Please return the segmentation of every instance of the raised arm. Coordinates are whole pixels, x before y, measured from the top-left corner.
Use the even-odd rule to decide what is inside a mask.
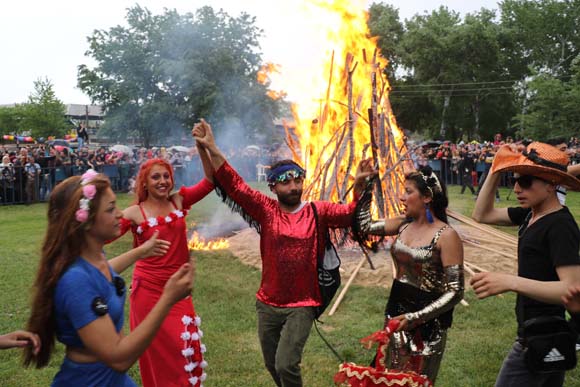
[[[209,156],[208,152],[200,143],[196,141],[196,145],[205,176],[211,183],[214,183],[213,175],[215,171],[212,164],[211,159]],[[192,130],[192,135],[195,139],[195,128],[203,125],[206,121],[202,120],[204,122],[195,124]],[[205,128],[200,128],[199,132],[205,132]]]
[[[477,198],[472,214],[472,218],[476,221],[481,223],[501,225],[511,225],[512,223],[509,217],[507,208],[494,208],[495,193],[498,187],[500,179],[500,173],[492,173],[491,170],[488,176],[487,176]]]
[[[209,157],[213,170],[217,171],[225,162],[226,158],[217,146],[211,126],[202,118],[200,124],[195,126],[192,132],[193,135],[196,140],[196,145],[198,145],[209,153]],[[201,158],[201,151],[200,156]]]

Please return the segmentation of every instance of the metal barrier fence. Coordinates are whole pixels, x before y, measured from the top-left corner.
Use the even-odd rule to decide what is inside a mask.
[[[71,166],[49,167],[41,169],[39,173],[33,175],[27,174],[24,166],[12,166],[10,171],[0,169],[0,205],[31,203],[47,200],[50,193],[57,184],[68,177],[84,173],[86,168]],[[110,178],[112,187],[115,192],[128,192],[131,187],[131,180],[135,175],[139,166],[132,164],[122,164],[118,165],[104,165],[96,169]],[[186,162],[180,166],[174,166],[175,188],[184,185],[191,185],[203,178],[203,171],[200,164],[197,160],[196,162]],[[464,177],[450,160],[429,160],[429,165],[442,181],[449,185],[462,185]],[[481,179],[485,173],[485,163],[476,163],[475,171],[477,175],[474,186],[482,183]],[[240,172],[246,180],[255,180],[254,171],[247,171],[243,174],[241,169]],[[508,179],[504,176],[500,185],[507,186]]]
[[[0,205],[19,204],[28,204],[47,200],[50,193],[56,185],[70,176],[82,175],[87,169],[75,166],[43,167],[38,173],[28,173],[24,166],[11,166],[9,167],[0,167]],[[130,190],[132,181],[138,169],[138,165],[128,164],[104,165],[97,168],[97,172],[103,173],[108,177],[115,192],[126,192]],[[174,166],[175,188],[184,185],[190,185],[202,178],[203,172],[199,163],[190,162],[180,166]]]
[[[437,175],[439,179],[443,181],[447,185],[463,185],[463,181],[464,175],[459,170],[459,163],[446,159],[438,159],[436,160],[428,160],[428,164]],[[490,166],[484,162],[476,162],[474,172],[477,174],[473,185],[476,186],[483,184],[483,180],[486,176]],[[504,173],[500,181],[500,186],[505,187],[509,186],[509,178]]]

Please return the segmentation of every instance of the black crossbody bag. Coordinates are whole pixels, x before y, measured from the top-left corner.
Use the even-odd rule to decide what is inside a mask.
[[[317,257],[317,266],[318,282],[321,295],[321,305],[316,308],[315,318],[317,319],[321,316],[328,306],[339,288],[341,283],[341,278],[339,269],[341,262],[335,247],[332,243],[328,229],[325,235],[325,248],[324,252],[318,252]],[[319,220],[317,210],[314,203],[310,202],[314,214],[317,231],[319,230]]]
[[[529,371],[533,373],[540,373],[561,372],[575,368],[577,361],[575,346],[578,335],[568,322],[562,317],[556,316],[541,316],[524,321],[523,327],[523,336],[525,347],[524,360]]]

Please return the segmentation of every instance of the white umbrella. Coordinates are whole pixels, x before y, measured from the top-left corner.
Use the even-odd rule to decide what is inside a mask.
[[[184,146],[178,145],[177,145],[169,148],[169,150],[171,150],[179,152],[189,152],[190,150],[190,148]]]
[[[131,154],[133,153],[130,147],[120,144],[119,144],[112,146],[110,149],[115,152],[121,152],[127,154]]]

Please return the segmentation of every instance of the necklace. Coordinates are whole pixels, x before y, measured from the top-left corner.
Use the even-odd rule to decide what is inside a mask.
[[[557,211],[563,207],[559,204],[556,206],[551,207],[546,210],[536,214],[533,214],[532,219],[531,219],[529,224],[531,225],[544,216],[550,213]]]

